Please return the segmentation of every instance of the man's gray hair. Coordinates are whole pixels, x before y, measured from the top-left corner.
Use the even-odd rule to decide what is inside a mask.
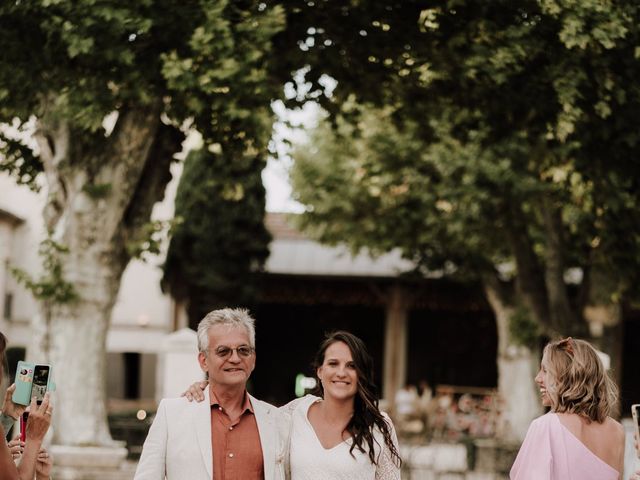
[[[218,325],[225,325],[231,327],[240,327],[245,329],[249,337],[250,346],[255,349],[255,321],[246,309],[234,308],[225,308],[209,312],[200,322],[197,329],[198,347],[199,351],[206,354],[209,347],[209,329]]]

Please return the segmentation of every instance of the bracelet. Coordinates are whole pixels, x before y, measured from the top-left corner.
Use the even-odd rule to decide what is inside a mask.
[[[3,412],[4,413],[0,413],[0,423],[5,431],[5,433],[14,425],[17,420]]]
[[[15,422],[18,421],[19,417],[20,416],[16,417],[15,418],[5,413],[5,411],[0,411],[0,418],[5,417],[3,418],[8,418]]]

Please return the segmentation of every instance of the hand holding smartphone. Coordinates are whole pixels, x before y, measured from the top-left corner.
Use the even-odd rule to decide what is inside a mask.
[[[15,382],[16,388],[12,396],[13,403],[23,405],[29,405],[31,398],[35,396],[38,404],[40,404],[46,392],[53,389],[54,385],[52,381],[52,366],[45,364],[35,364],[23,361],[19,361],[17,367],[15,378]]]
[[[633,422],[634,420],[635,433],[636,453],[639,458],[640,456],[640,404],[633,404],[631,407]]]
[[[44,396],[42,401],[39,405],[36,401],[36,397],[34,396],[28,408],[20,418],[20,436],[21,440],[26,442],[28,438],[35,441],[43,439],[51,424],[53,410],[53,406],[50,402],[50,394],[47,392]]]

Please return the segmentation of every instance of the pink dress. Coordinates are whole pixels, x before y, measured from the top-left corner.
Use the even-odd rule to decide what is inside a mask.
[[[619,480],[620,473],[594,454],[563,425],[556,414],[549,413],[534,420],[530,426],[525,439],[510,472],[510,480]]]

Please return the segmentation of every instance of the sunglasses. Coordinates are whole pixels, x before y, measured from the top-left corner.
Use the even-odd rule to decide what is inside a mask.
[[[251,356],[255,352],[254,348],[247,345],[243,345],[233,348],[226,346],[221,346],[217,347],[214,351],[215,355],[221,358],[226,358],[232,355],[233,351],[237,352],[238,356],[244,358]]]

